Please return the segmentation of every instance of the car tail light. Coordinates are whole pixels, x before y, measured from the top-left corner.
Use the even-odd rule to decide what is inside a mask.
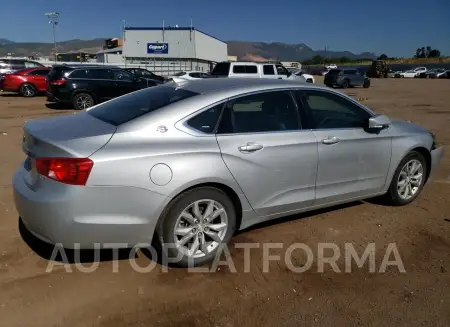
[[[36,160],[36,168],[39,174],[59,182],[72,185],[86,185],[87,180],[93,166],[93,161],[87,158],[40,158]]]
[[[63,85],[67,82],[63,79],[59,79],[57,80],[51,81],[50,84],[53,85]]]

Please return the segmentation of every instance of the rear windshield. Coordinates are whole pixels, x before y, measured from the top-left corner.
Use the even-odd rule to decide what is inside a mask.
[[[87,110],[88,113],[94,117],[110,124],[117,126],[127,122],[175,102],[197,95],[198,93],[182,89],[165,86],[156,86],[131,93],[108,102],[101,104],[94,108]]]
[[[326,74],[332,75],[336,75],[340,73],[342,71],[339,69],[332,69]]]
[[[216,65],[211,72],[210,75],[219,76],[227,76],[229,75],[230,63],[224,62],[220,63],[217,63]]]
[[[64,73],[67,71],[72,70],[72,68],[66,67],[53,67],[48,75],[48,79],[50,80],[54,80],[62,78]]]

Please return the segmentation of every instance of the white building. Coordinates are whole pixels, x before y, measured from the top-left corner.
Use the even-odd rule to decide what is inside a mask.
[[[203,32],[190,27],[126,27],[124,33],[123,47],[121,53],[125,64],[138,64],[147,68],[157,74],[161,74],[166,75],[181,71],[189,71],[194,70],[208,72],[216,62],[227,61],[227,44]],[[109,55],[105,52],[102,62],[107,62],[108,57],[117,62],[117,50],[114,48],[114,56]]]

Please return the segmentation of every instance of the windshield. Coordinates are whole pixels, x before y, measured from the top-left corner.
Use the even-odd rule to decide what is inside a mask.
[[[217,63],[216,65],[211,72],[210,75],[217,76],[228,76],[229,74],[230,67],[230,63],[226,62],[220,62],[222,63]]]
[[[332,69],[326,74],[331,75],[336,75],[340,73],[342,71],[338,69]]]
[[[180,72],[178,73],[172,75],[174,76],[182,76],[186,74],[185,72]]]
[[[154,86],[156,87],[147,88],[139,91],[133,92],[113,100],[99,105],[87,110],[89,114],[103,121],[111,124],[117,126],[132,120],[136,118],[181,100],[197,95],[198,93],[182,89],[164,86]]]

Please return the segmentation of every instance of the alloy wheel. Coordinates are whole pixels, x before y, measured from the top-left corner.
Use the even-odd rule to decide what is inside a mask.
[[[93,104],[92,98],[91,97],[86,95],[81,95],[83,96],[78,97],[76,101],[78,108],[82,109],[86,109],[92,106]]]
[[[417,194],[421,186],[424,173],[424,169],[422,164],[418,159],[414,159],[407,162],[403,167],[398,177],[397,186],[397,190],[398,194],[402,199],[406,200],[410,199]]]
[[[200,258],[205,256],[215,250],[224,239],[228,228],[228,217],[225,209],[223,205],[217,201],[209,199],[202,199],[192,203],[184,209],[177,219],[173,233],[174,234],[175,246],[182,254],[192,258]]]

